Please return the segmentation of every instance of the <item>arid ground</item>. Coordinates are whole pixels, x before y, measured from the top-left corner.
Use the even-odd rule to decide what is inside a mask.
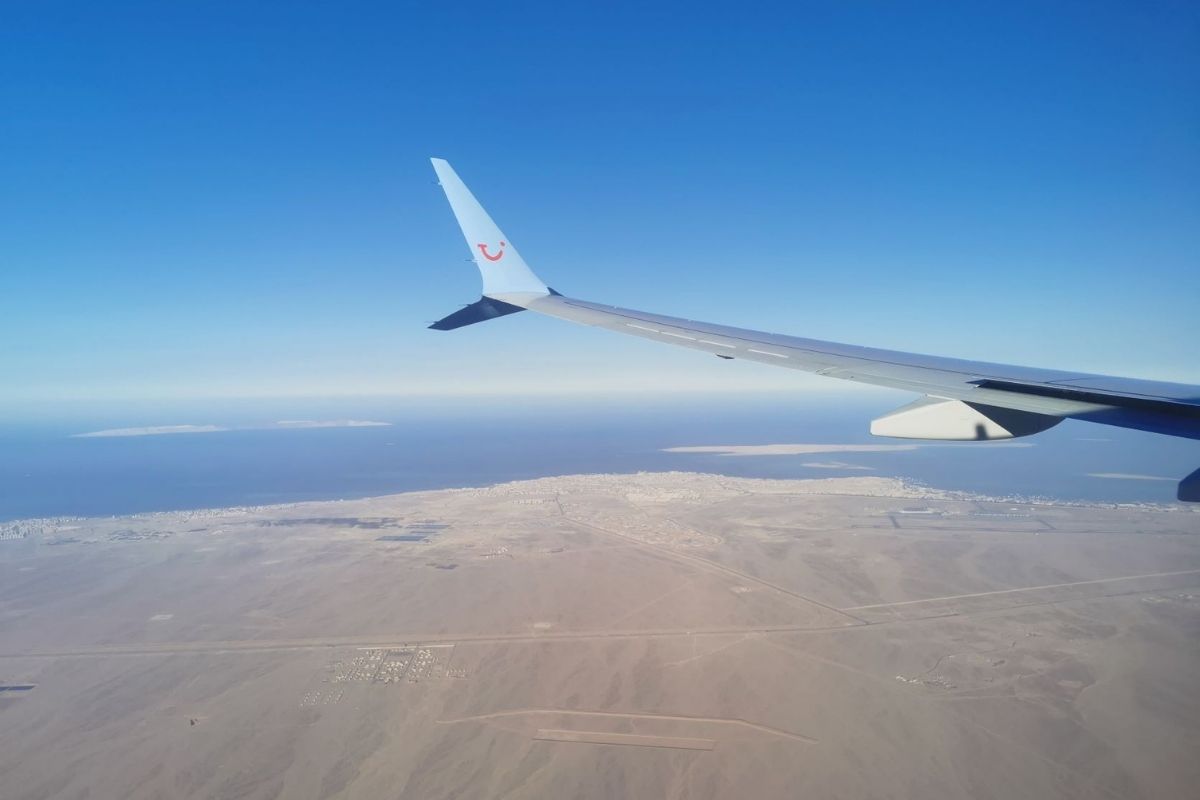
[[[1032,505],[956,496],[880,478],[778,481],[667,473],[560,477],[479,489],[415,493],[352,501],[25,523],[22,537],[0,541],[0,794],[6,800],[69,798],[1179,798],[1195,795],[1200,773],[1200,513],[1188,508]]]

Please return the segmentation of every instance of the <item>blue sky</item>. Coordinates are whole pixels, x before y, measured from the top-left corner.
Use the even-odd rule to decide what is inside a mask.
[[[568,295],[793,334],[970,358],[1200,383],[1200,8],[1193,3],[817,3],[697,5],[398,3],[39,3],[9,4],[0,27],[0,377],[0,405],[209,397],[729,389],[847,390],[846,384],[711,357],[521,315],[451,333],[427,331],[425,324],[478,297],[478,277],[427,161],[447,157],[546,281]]]

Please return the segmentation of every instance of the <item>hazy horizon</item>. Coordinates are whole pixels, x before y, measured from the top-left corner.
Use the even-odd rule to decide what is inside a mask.
[[[37,516],[109,514],[390,494],[418,489],[462,487],[553,475],[668,470],[699,471],[759,477],[832,477],[857,474],[900,477],[943,489],[1076,500],[1172,503],[1175,482],[1194,468],[1196,446],[1189,441],[1072,421],[1032,438],[990,443],[941,443],[871,437],[868,421],[904,402],[902,393],[880,393],[821,395],[785,393],[575,397],[375,398],[288,401],[255,399],[215,403],[152,404],[143,408],[83,409],[0,425],[0,520]],[[784,444],[852,445],[850,452],[732,457],[716,453],[664,452],[671,448]]]

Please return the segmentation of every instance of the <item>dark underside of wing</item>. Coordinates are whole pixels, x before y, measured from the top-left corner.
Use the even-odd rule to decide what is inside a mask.
[[[1127,393],[1079,385],[1035,384],[989,378],[976,382],[980,388],[1072,402],[1094,407],[1073,412],[1063,415],[1070,418],[1200,440],[1200,399],[1192,397],[1169,397],[1158,395]],[[1127,381],[1132,385],[1149,382]]]

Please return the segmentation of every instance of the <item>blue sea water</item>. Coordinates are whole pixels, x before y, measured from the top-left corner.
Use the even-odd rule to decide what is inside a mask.
[[[688,470],[752,477],[791,478],[879,475],[903,477],[935,487],[1002,495],[1033,495],[1060,499],[1126,502],[1172,502],[1176,480],[1200,465],[1200,443],[1069,421],[1016,447],[985,443],[926,446],[907,451],[747,457],[662,452],[673,446],[789,443],[904,444],[868,436],[868,420],[904,402],[896,396],[845,399],[790,395],[754,396],[562,399],[490,398],[436,402],[389,401],[259,402],[178,408],[142,408],[134,412],[68,415],[0,427],[0,520],[61,515],[116,515],[136,512],[358,497],[415,490],[488,485],[498,482],[576,473]],[[367,419],[392,423],[388,426],[290,430],[240,429],[211,433],[79,439],[71,435],[104,428],[174,424],[209,424],[245,428],[294,418]],[[870,468],[859,470],[805,466],[833,462]],[[1143,479],[1090,477],[1098,473],[1141,475]]]

